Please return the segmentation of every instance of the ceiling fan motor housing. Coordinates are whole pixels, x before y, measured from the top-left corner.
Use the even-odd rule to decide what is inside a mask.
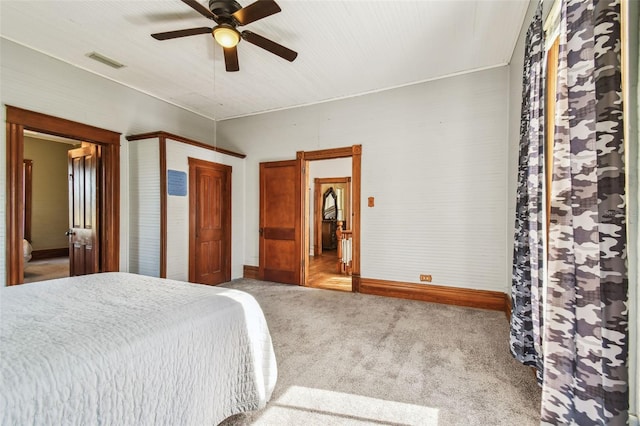
[[[232,0],[209,0],[209,8],[211,12],[218,16],[230,17],[234,13],[243,7],[236,1]]]
[[[183,0],[181,1],[204,17],[218,24],[212,28],[208,27],[201,27],[150,34],[157,40],[166,40],[203,34],[211,34],[217,43],[224,48],[225,67],[227,71],[239,71],[237,45],[241,38],[252,44],[291,62],[295,60],[297,56],[296,52],[251,31],[238,31],[236,27],[246,25],[282,11],[275,0],[257,0],[243,8],[236,0],[209,0],[208,9],[199,2],[203,0]]]

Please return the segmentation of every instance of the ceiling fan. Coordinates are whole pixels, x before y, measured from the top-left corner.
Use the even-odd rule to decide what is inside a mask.
[[[235,27],[246,25],[281,11],[276,2],[272,0],[259,0],[243,8],[236,0],[210,0],[208,9],[196,0],[181,0],[205,17],[214,21],[217,25],[212,28],[208,27],[201,27],[151,34],[152,37],[158,40],[164,40],[207,33],[211,34],[224,51],[226,71],[239,71],[237,44],[243,39],[291,62],[297,57],[297,53],[269,39],[247,30],[240,32]]]

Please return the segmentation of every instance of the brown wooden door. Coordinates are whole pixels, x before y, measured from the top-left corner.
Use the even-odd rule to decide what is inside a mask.
[[[300,285],[303,275],[301,221],[301,192],[302,166],[300,160],[260,163],[260,203],[259,276],[263,280]]]
[[[203,284],[216,285],[231,280],[231,167],[215,163],[189,158],[189,194],[190,215],[189,226],[190,230],[189,281]]]
[[[70,276],[83,275],[95,273],[100,270],[99,263],[100,257],[98,235],[98,204],[97,189],[99,185],[97,172],[100,152],[100,148],[96,145],[88,144],[80,148],[68,150],[69,195],[69,245]]]

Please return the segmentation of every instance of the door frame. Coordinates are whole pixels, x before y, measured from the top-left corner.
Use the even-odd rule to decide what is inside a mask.
[[[303,266],[301,284],[307,286],[308,277],[306,265],[309,265],[310,234],[309,229],[309,207],[311,201],[309,195],[309,181],[308,170],[310,161],[344,158],[352,157],[351,184],[351,198],[352,260],[352,292],[359,292],[361,276],[360,263],[361,243],[360,245],[361,231],[361,167],[362,145],[353,145],[349,147],[336,148],[312,151],[299,151],[296,156],[302,163],[301,189],[302,193],[301,202],[303,203],[301,207],[302,212],[303,246],[302,258],[304,267]]]
[[[102,161],[98,170],[101,182],[99,203],[102,213],[99,220],[100,228],[100,272],[119,271],[120,230],[120,133],[12,106],[6,104],[6,151],[7,155],[6,210],[6,285],[14,285],[23,283],[24,262],[22,245],[24,212],[23,211],[23,186],[22,171],[24,155],[24,129],[93,143],[102,146]]]
[[[350,216],[351,212],[351,177],[329,177],[327,178],[315,178],[314,181],[314,223],[314,256],[321,255],[323,251],[322,246],[322,204],[323,196],[320,192],[322,185],[327,184],[346,184],[346,192],[345,196],[346,202],[346,209],[345,207],[346,216]]]
[[[222,249],[225,253],[225,264],[221,266],[224,270],[224,283],[231,280],[232,235],[231,230],[232,224],[231,220],[232,214],[232,187],[231,183],[232,175],[232,166],[221,164],[191,157],[188,157],[189,171],[189,257],[189,282],[195,282],[196,274],[196,260],[195,256],[196,246],[196,233],[197,193],[195,190],[197,183],[196,169],[199,167],[211,169],[225,174],[225,186],[222,193],[222,200],[224,211],[223,223],[224,235],[224,240]]]

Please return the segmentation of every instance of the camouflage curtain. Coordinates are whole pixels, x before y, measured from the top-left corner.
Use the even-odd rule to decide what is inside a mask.
[[[544,176],[543,172],[544,124],[543,112],[544,100],[544,34],[542,26],[542,7],[540,3],[526,35],[520,132],[518,180],[511,297],[512,301],[512,309],[510,333],[510,346],[512,354],[518,361],[537,369],[539,381],[542,376],[541,329],[541,301],[543,273],[543,188]]]
[[[621,425],[627,424],[629,395],[627,374],[628,334],[625,198],[620,49],[620,0],[568,0],[562,2],[558,80],[556,102],[554,160],[549,237],[549,279],[546,298],[544,337],[544,377],[541,416],[542,424]]]

